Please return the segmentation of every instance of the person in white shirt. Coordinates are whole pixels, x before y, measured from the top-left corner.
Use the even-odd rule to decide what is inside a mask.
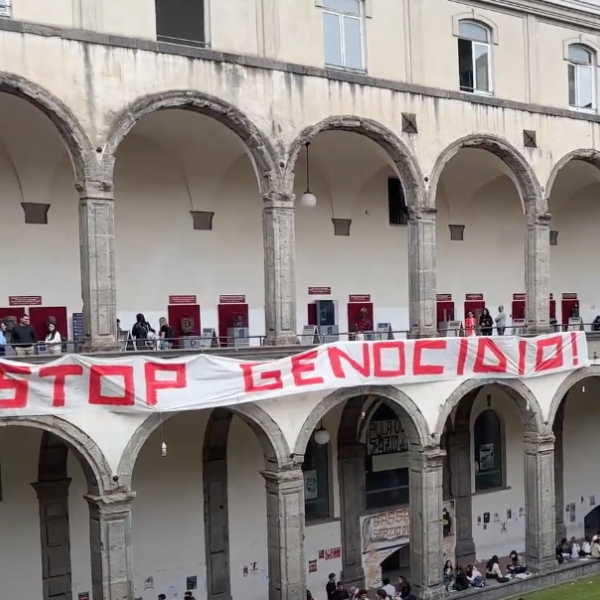
[[[382,581],[383,585],[381,589],[383,589],[386,593],[388,597],[393,599],[397,595],[397,591],[395,587],[390,583],[390,579],[385,577]]]
[[[591,541],[589,536],[586,536],[583,543],[581,548],[580,555],[583,558],[589,558],[591,554]]]
[[[50,322],[48,325],[47,336],[46,334],[45,341],[46,347],[49,354],[57,355],[62,353],[62,340],[61,336],[56,327],[54,323]]]
[[[495,324],[497,329],[497,333],[499,336],[503,336],[505,332],[507,316],[504,310],[504,306],[500,305],[498,309],[498,315],[495,319]]]
[[[571,559],[578,559],[580,556],[581,548],[579,544],[574,537],[573,537],[571,541]]]
[[[499,559],[497,555],[494,555],[488,562],[486,566],[486,578],[491,579],[495,579],[502,578],[503,576],[499,563]]]

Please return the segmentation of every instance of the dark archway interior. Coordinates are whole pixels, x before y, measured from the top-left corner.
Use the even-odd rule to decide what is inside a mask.
[[[597,506],[587,514],[584,519],[584,523],[585,535],[592,537],[600,530],[600,506]]]
[[[385,559],[381,564],[382,578],[389,578],[394,586],[397,581],[399,576],[403,576],[410,580],[410,544],[406,544]]]

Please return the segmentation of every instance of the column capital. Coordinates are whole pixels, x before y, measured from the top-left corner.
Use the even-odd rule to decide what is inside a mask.
[[[551,433],[538,434],[534,433],[526,433],[523,437],[523,442],[525,446],[525,454],[535,454],[549,452],[554,452],[555,436]]]
[[[294,209],[295,198],[295,194],[274,189],[276,190],[269,190],[262,194],[263,202],[263,207],[266,208]]]
[[[91,507],[97,509],[98,513],[105,517],[123,518],[129,514],[131,509],[131,505],[137,494],[131,491],[125,492],[117,492],[109,494],[99,495],[87,494],[83,496]]]
[[[411,468],[414,469],[433,470],[443,468],[446,455],[446,451],[440,448],[432,448],[421,451],[413,451],[409,452],[409,457]]]
[[[60,498],[68,495],[68,490],[72,480],[69,478],[65,479],[48,481],[39,481],[31,484],[35,491],[39,500],[43,500],[53,498]]]
[[[528,215],[528,225],[532,226],[541,227],[549,227],[550,223],[552,219],[552,215],[549,213],[536,213]]]
[[[114,201],[114,186],[112,182],[92,180],[84,180],[86,181],[77,182],[75,186],[79,193],[81,199],[94,198]]]
[[[302,469],[298,467],[299,468],[295,468],[272,471],[265,470],[260,472],[268,485],[270,484],[280,486],[289,487],[298,484],[304,485],[304,475]]]
[[[408,206],[408,212],[410,220],[434,220],[437,213],[437,208],[433,207],[423,206]]]

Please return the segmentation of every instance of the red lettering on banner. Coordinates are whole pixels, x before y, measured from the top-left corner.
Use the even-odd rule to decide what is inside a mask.
[[[493,340],[487,337],[477,338],[477,347],[475,360],[473,368],[473,372],[478,374],[489,373],[507,373],[508,367],[508,361],[506,356]],[[485,362],[486,354],[488,351],[498,360],[498,364],[489,364]]]
[[[266,381],[270,382],[263,385],[258,385],[255,383],[253,369],[258,366],[264,365],[264,363],[241,363],[241,368],[243,373],[244,385],[244,389],[245,393],[252,393],[269,391],[281,389],[283,388],[282,374],[280,370],[265,371],[265,372],[259,374],[259,381]]]
[[[422,354],[424,350],[447,350],[447,341],[443,339],[438,339],[436,340],[416,340],[414,345],[413,362],[413,375],[440,375],[444,374],[445,367],[443,365],[429,364],[422,364]]]
[[[518,347],[519,352],[518,373],[520,376],[525,374],[526,365],[527,347],[527,342],[524,340],[519,340]]]
[[[374,364],[373,369],[373,376],[378,377],[387,378],[405,376],[406,372],[405,347],[404,342],[400,341],[388,341],[384,342],[377,342],[373,343],[373,360]],[[383,368],[382,353],[385,349],[389,351],[393,350],[397,353],[398,363],[398,368],[389,370]]]
[[[158,391],[168,389],[182,389],[187,387],[187,376],[186,365],[183,363],[171,363],[167,364],[149,363],[145,363],[144,367],[144,371],[146,387],[146,403],[150,406],[155,406],[158,402]],[[175,379],[171,380],[156,380],[156,374],[159,373],[175,373]]]
[[[134,371],[132,366],[102,365],[91,365],[90,370],[89,395],[89,404],[94,405],[119,406],[133,406],[135,402]],[[115,386],[122,390],[123,396],[109,396],[102,393],[102,380],[107,377],[122,378],[122,383]]]
[[[561,368],[564,362],[563,351],[563,339],[561,335],[547,337],[543,339],[535,339],[536,347],[536,355],[534,371],[537,373]],[[546,358],[548,349],[552,349],[551,354]]]
[[[49,366],[40,368],[39,373],[39,377],[54,377],[52,406],[57,407],[65,407],[65,388],[66,378],[69,376],[82,376],[84,368],[79,365],[70,365],[65,365]]]
[[[30,367],[19,365],[9,365],[4,363],[0,365],[0,390],[14,391],[14,398],[4,399],[0,399],[0,409],[13,409],[26,408],[27,404],[28,392],[29,385],[26,380],[10,377],[10,375],[31,375],[32,371]]]
[[[466,360],[468,355],[468,350],[469,340],[466,338],[461,338],[459,341],[459,351],[457,367],[457,376],[463,376],[465,371]]]
[[[371,364],[368,344],[362,344],[362,364],[352,358],[351,356],[341,349],[335,346],[328,347],[327,352],[334,377],[341,379],[345,379],[346,375],[342,365],[342,358],[355,371],[367,378],[370,374],[370,364]]]
[[[311,385],[319,385],[324,383],[324,379],[321,377],[314,377],[304,378],[302,375],[315,372],[315,361],[318,357],[318,350],[312,350],[292,357],[291,359],[293,380],[295,385],[299,387]]]

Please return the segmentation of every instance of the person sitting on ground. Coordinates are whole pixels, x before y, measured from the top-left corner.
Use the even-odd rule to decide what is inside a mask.
[[[386,600],[389,598],[386,591],[382,588],[377,591],[377,599],[380,600]]]
[[[562,552],[562,545],[558,542],[555,549],[555,554],[557,562],[560,564],[564,563],[565,559]]]
[[[314,598],[310,590],[307,589],[306,591],[307,595],[307,600],[314,600]]]
[[[598,539],[600,539],[600,530],[598,530],[596,534],[592,537],[592,543]]]
[[[362,588],[359,592],[359,596],[360,600],[368,600],[368,591],[363,589]]]
[[[571,547],[571,556],[570,554],[571,559],[575,560],[579,558],[580,554],[581,548],[575,537],[573,536],[570,543]]]
[[[507,569],[510,574],[514,576],[520,574],[527,572],[527,567],[520,555],[514,550],[510,554],[511,564],[509,564]]]
[[[470,563],[467,567],[466,572],[467,578],[471,586],[475,588],[481,588],[485,587],[485,580],[483,576],[476,566]]]
[[[597,538],[591,545],[590,557],[594,559],[600,559],[600,538]]]
[[[443,584],[447,592],[452,585],[454,581],[454,570],[452,562],[449,560],[447,560],[444,566],[443,575]]]
[[[398,580],[398,590],[400,598],[405,599],[409,598],[411,594],[411,586],[409,582],[406,577],[400,576]]]
[[[571,556],[571,547],[568,542],[566,538],[562,538],[560,544],[561,552],[564,560],[568,560]]]
[[[497,579],[502,577],[502,572],[499,563],[499,559],[497,555],[495,555],[486,563],[486,571],[485,575],[486,579]]]
[[[454,591],[466,591],[469,587],[469,582],[464,567],[460,565],[457,566],[455,581],[454,582]]]
[[[359,590],[357,587],[353,586],[351,586],[349,591],[350,593],[350,600],[358,600],[359,596]]]
[[[382,583],[382,589],[384,589],[385,590],[388,597],[393,598],[396,596],[396,592],[397,592],[396,588],[390,583],[390,579],[386,577],[387,578],[383,578]]]
[[[591,540],[589,536],[585,536],[584,541],[581,548],[580,555],[581,558],[589,558],[591,554]]]

